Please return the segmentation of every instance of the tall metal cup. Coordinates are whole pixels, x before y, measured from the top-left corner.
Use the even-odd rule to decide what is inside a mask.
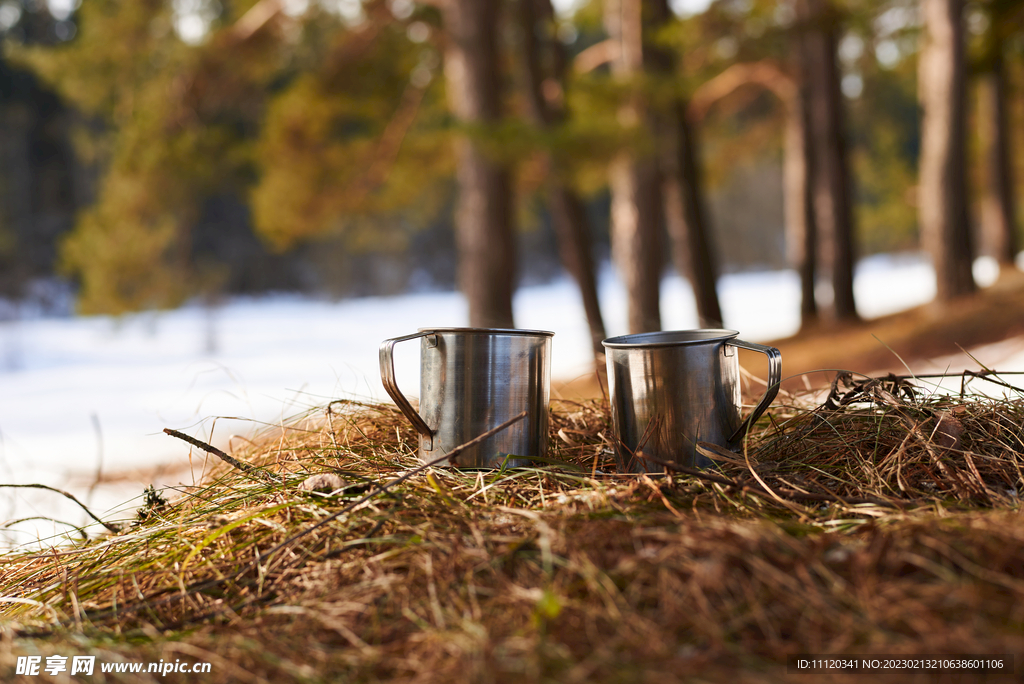
[[[724,329],[701,329],[626,335],[605,340],[613,423],[617,438],[617,459],[620,472],[648,472],[665,470],[659,461],[690,467],[706,467],[712,462],[697,452],[696,442],[707,442],[729,448],[737,444],[776,396],[781,378],[781,354],[777,349],[735,339],[738,332]],[[768,356],[768,388],[758,404],[745,419],[741,419],[739,369],[736,347],[757,351]]]
[[[548,435],[548,409],[550,393],[550,368],[551,332],[512,329],[456,328],[422,329],[417,333],[384,341],[380,348],[381,377],[385,389],[419,433],[419,457],[424,463],[437,460],[453,449],[500,425],[525,410],[525,418],[458,455],[454,461],[441,464],[468,468],[524,467],[534,458],[546,458]],[[421,368],[419,413],[415,410],[396,384],[392,352],[396,343],[421,338]]]

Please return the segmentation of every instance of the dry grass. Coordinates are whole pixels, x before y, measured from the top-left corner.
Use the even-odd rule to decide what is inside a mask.
[[[97,675],[88,681],[367,681],[449,682],[784,681],[787,653],[1011,653],[1024,662],[1024,527],[1017,494],[1022,488],[1024,398],[928,397],[895,379],[860,382],[839,378],[825,405],[810,409],[799,397],[776,409],[739,454],[716,452],[718,471],[635,477],[614,474],[607,407],[599,402],[557,402],[552,408],[550,464],[538,468],[487,472],[416,468],[415,437],[394,408],[340,401],[266,434],[232,456],[262,469],[252,474],[223,466],[205,485],[184,489],[168,504],[156,499],[132,528],[82,544],[0,557],[0,591],[10,602],[3,606],[0,678],[12,682],[16,655],[93,654],[102,660],[213,662],[213,675]],[[316,473],[335,473],[344,483],[330,495],[307,491],[299,485]]]

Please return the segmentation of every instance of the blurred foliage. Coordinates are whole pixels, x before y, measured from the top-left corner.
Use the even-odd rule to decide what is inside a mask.
[[[192,264],[189,233],[204,198],[252,176],[251,157],[246,148],[246,132],[254,128],[263,93],[262,82],[271,74],[272,53],[257,46],[236,46],[229,60],[216,49],[224,43],[211,41],[199,49],[185,44],[173,32],[170,6],[160,0],[125,3],[114,0],[90,0],[79,9],[77,39],[54,47],[33,46],[11,51],[14,59],[28,63],[80,109],[100,122],[92,147],[107,166],[96,203],[84,213],[62,247],[62,269],[81,280],[80,308],[84,312],[119,312],[132,309],[175,305],[204,286]]]
[[[55,47],[30,46],[8,50],[13,58],[32,67],[77,106],[103,124],[98,133],[85,136],[83,149],[103,158],[106,168],[97,203],[83,214],[63,246],[63,269],[81,281],[81,310],[117,312],[139,308],[171,306],[196,293],[215,291],[221,278],[216,265],[198,269],[190,249],[191,232],[206,199],[227,192],[249,198],[255,228],[273,246],[283,249],[316,235],[344,233],[356,251],[369,243],[394,242],[396,226],[422,225],[432,220],[448,200],[452,160],[446,140],[442,89],[431,85],[439,59],[434,48],[406,39],[406,25],[381,17],[383,2],[366,8],[372,17],[355,29],[339,17],[316,7],[300,19],[281,18],[240,39],[237,23],[254,2],[233,3],[200,45],[188,45],[173,31],[173,8],[161,0],[125,3],[114,0],[90,0],[79,9],[77,39]],[[394,125],[398,117],[411,113],[407,131]],[[381,150],[391,133],[392,150]],[[410,84],[410,74],[419,79],[421,88]]]
[[[319,13],[307,19],[303,29],[320,37],[305,48],[304,62],[270,100],[254,152],[261,175],[251,194],[255,222],[260,234],[282,249],[304,238],[342,231],[352,234],[352,247],[363,250],[377,240],[401,240],[401,224],[426,225],[447,202],[454,163],[447,137],[443,86],[435,75],[441,59],[436,46],[429,43],[418,44],[407,39],[407,27],[398,21],[379,28],[363,27],[360,32],[375,32],[371,39],[340,27],[324,35],[331,18]],[[403,221],[395,221],[395,213],[401,213]]]
[[[438,9],[408,0],[365,0],[358,18],[351,3],[311,0],[303,12],[280,13],[258,26],[251,20],[270,2],[193,0],[85,0],[61,28],[31,29],[49,39],[30,40],[9,30],[4,52],[10,61],[30,67],[88,118],[74,134],[79,155],[103,169],[95,203],[82,213],[62,249],[62,269],[81,283],[80,309],[89,312],[168,306],[223,286],[223,264],[197,260],[194,231],[209,197],[232,196],[248,208],[252,228],[272,248],[281,252],[336,239],[348,253],[416,249],[415,232],[449,224],[455,166],[441,65],[445,39]],[[605,201],[608,162],[623,145],[650,151],[655,144],[645,127],[623,127],[617,105],[629,91],[651,98],[689,97],[704,83],[734,63],[770,60],[785,71],[792,67],[795,14],[790,0],[715,0],[705,12],[674,22],[655,38],[661,47],[676,51],[681,70],[672,77],[613,78],[605,65],[583,74],[570,70],[564,93],[566,122],[542,133],[528,125],[514,57],[518,42],[510,29],[502,39],[508,77],[506,120],[489,128],[462,131],[484,142],[487,153],[511,162],[516,170],[520,215],[527,227],[540,225],[546,172],[536,152],[547,149],[563,160],[570,180],[599,206]],[[917,10],[913,0],[834,0],[842,28],[840,51],[855,190],[858,249],[861,254],[915,248],[917,237],[915,198],[919,126],[916,92]],[[777,201],[763,204],[764,193],[779,184],[785,105],[763,88],[747,85],[714,104],[700,124],[705,170],[721,242],[750,241],[753,253],[781,255],[782,214]],[[549,27],[564,43],[571,58],[605,39],[600,0],[592,0]],[[1018,58],[1023,46],[1016,22],[989,22]],[[977,0],[967,13],[1009,12],[1010,0]],[[972,55],[985,55],[987,31],[972,32]],[[182,30],[199,17],[205,22],[205,35]],[[18,26],[37,27],[39,17],[26,11]],[[1007,64],[1016,83],[1023,77],[1017,57]],[[1011,119],[1018,124],[1024,115],[1017,101]]]

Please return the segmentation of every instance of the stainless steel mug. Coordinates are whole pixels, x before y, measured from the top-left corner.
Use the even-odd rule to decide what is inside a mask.
[[[726,447],[735,446],[776,397],[781,379],[781,354],[777,349],[735,339],[738,332],[724,329],[700,329],[625,335],[604,340],[608,371],[613,423],[617,438],[617,459],[620,472],[651,472],[665,469],[658,461],[691,467],[706,467],[712,462],[697,452],[696,442],[707,442]],[[761,352],[769,358],[768,388],[758,404],[744,421],[740,416],[740,391],[737,347]]]
[[[457,455],[455,461],[442,464],[466,468],[520,467],[528,465],[531,458],[546,458],[548,437],[548,409],[550,393],[550,355],[552,332],[514,329],[437,328],[422,329],[417,333],[384,341],[380,348],[381,377],[385,389],[419,433],[419,457],[424,463],[436,460],[452,450],[525,411],[525,418]],[[392,352],[396,343],[421,337],[421,386],[419,412],[415,410],[396,385]]]

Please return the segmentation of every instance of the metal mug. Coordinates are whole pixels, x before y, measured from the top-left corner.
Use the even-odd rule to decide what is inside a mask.
[[[776,396],[781,378],[781,354],[777,349],[736,339],[738,332],[724,329],[700,329],[625,335],[604,340],[613,422],[617,439],[616,455],[620,472],[642,472],[661,471],[665,468],[659,461],[690,467],[706,467],[713,462],[697,452],[696,442],[706,442],[730,448],[739,442]],[[764,353],[768,358],[769,369],[766,393],[746,419],[740,417],[740,391],[737,347]]]
[[[520,467],[529,465],[531,458],[545,458],[547,453],[550,386],[550,356],[552,332],[511,329],[461,328],[420,329],[417,333],[384,341],[380,348],[381,377],[385,389],[419,434],[419,457],[425,463],[437,460],[447,453],[509,420],[525,410],[528,415],[516,423],[458,454],[455,461],[440,464],[468,468]],[[392,352],[396,343],[421,338],[421,387],[419,413],[415,410],[396,385]]]

